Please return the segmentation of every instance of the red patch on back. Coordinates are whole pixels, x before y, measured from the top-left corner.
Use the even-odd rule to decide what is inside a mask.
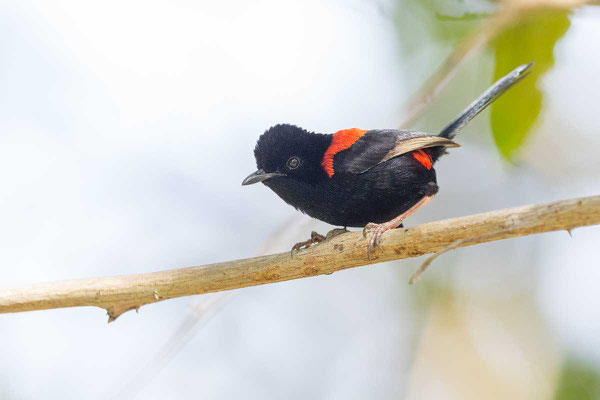
[[[356,128],[341,130],[333,134],[333,138],[331,143],[324,155],[321,164],[323,168],[330,178],[334,175],[334,170],[333,166],[334,160],[334,156],[338,153],[351,147],[367,130],[364,130]]]
[[[432,162],[431,158],[427,152],[421,149],[414,151],[412,154],[415,159],[429,170],[432,168]]]

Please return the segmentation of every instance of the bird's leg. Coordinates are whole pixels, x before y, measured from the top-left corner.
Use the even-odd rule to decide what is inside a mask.
[[[429,202],[434,198],[435,194],[425,196],[406,211],[397,217],[387,222],[381,224],[369,223],[363,228],[363,236],[366,237],[368,232],[372,230],[373,231],[373,235],[370,240],[368,245],[367,252],[369,259],[374,248],[376,247],[380,247],[381,235],[388,230],[396,228],[401,225],[406,218],[416,212],[420,208]]]
[[[321,242],[329,240],[341,234],[348,232],[345,226],[344,228],[335,228],[331,230],[324,236],[314,231],[311,232],[311,238],[305,241],[296,243],[291,250],[291,256],[293,256],[294,251],[297,251],[301,249],[307,248],[315,244],[321,243]]]

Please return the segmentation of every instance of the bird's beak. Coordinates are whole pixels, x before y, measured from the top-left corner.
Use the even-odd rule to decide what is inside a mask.
[[[264,170],[260,169],[247,176],[243,181],[242,184],[243,186],[258,183],[273,177],[285,176],[285,174],[280,173],[276,172],[272,173],[266,173]]]

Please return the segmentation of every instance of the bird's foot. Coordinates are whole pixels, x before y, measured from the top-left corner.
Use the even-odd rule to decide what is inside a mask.
[[[342,228],[335,228],[329,231],[326,235],[325,239],[326,241],[331,239],[342,234],[349,232],[346,228],[346,227]]]
[[[401,225],[401,221],[397,223],[394,219],[385,223],[380,224],[372,223],[368,223],[363,229],[363,237],[367,237],[368,233],[372,232],[372,235],[369,241],[367,248],[367,254],[370,261],[371,255],[375,247],[381,249],[380,242],[381,244],[381,237],[383,233],[391,229],[393,229]]]
[[[311,246],[322,242],[327,241],[341,234],[348,232],[347,228],[335,228],[330,231],[324,236],[314,231],[311,232],[311,236],[308,240],[301,242],[296,243],[292,248],[290,253],[293,258],[294,251],[297,251],[301,249],[305,249],[311,247]]]
[[[300,242],[296,243],[292,248],[290,254],[293,258],[293,255],[294,251],[298,251],[298,250],[307,248],[313,245],[313,244],[317,244],[321,242],[326,240],[326,237],[312,230],[310,239]]]
[[[363,229],[363,235],[366,239],[368,232],[373,231],[373,235],[369,241],[367,249],[367,254],[370,261],[371,255],[375,247],[381,248],[380,243],[382,234],[387,231],[401,226],[404,220],[430,201],[434,198],[434,194],[430,194],[425,196],[407,210],[395,218],[382,224],[368,223]]]

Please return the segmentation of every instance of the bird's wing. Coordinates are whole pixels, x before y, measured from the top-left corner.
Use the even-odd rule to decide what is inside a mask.
[[[345,149],[336,153],[333,160],[333,170],[336,173],[350,173],[359,174],[365,172],[379,164],[406,153],[432,147],[460,147],[460,145],[449,139],[421,132],[404,130],[370,130],[363,134]]]

